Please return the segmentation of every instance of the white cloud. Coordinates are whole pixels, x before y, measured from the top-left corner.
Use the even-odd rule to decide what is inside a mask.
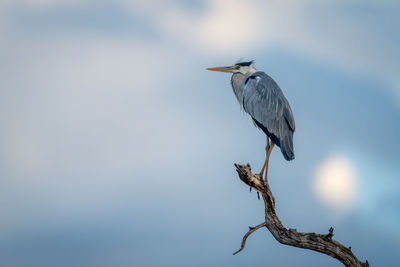
[[[382,3],[378,1],[359,2],[355,1],[322,1],[306,0],[267,1],[253,0],[249,1],[231,0],[205,0],[201,2],[201,7],[197,10],[175,1],[162,1],[158,0],[144,1],[119,0],[114,3],[125,7],[132,12],[133,16],[139,15],[148,18],[143,23],[149,22],[163,32],[165,40],[179,42],[192,48],[194,53],[203,51],[205,54],[222,55],[235,58],[266,52],[272,44],[300,52],[320,61],[331,64],[350,72],[372,75],[381,80],[391,91],[397,97],[399,89],[390,82],[396,78],[400,60],[400,53],[395,53],[399,40],[395,35],[389,34],[396,29],[390,29],[385,26],[380,18],[390,11],[400,8],[399,4],[394,1]],[[18,0],[20,1],[6,1],[4,6],[25,6],[39,8],[45,8],[57,6],[61,8],[66,5],[75,6],[91,3],[79,1]],[[368,13],[356,12],[347,12],[346,3],[356,11],[359,7],[379,8],[379,14],[371,17]],[[395,14],[391,12],[388,16]]]
[[[150,191],[185,186],[179,176],[168,173],[181,169],[180,164],[196,164],[189,158],[210,157],[207,151],[197,149],[203,144],[216,142],[213,138],[219,134],[220,139],[228,142],[226,136],[230,129],[222,130],[211,136],[204,133],[207,129],[198,129],[199,124],[213,124],[213,119],[218,120],[217,114],[189,114],[188,109],[175,106],[178,102],[169,101],[177,95],[170,83],[188,73],[176,68],[171,63],[181,66],[184,56],[172,48],[144,41],[79,38],[63,38],[46,40],[26,40],[19,42],[8,40],[0,53],[3,65],[7,67],[0,74],[0,126],[2,130],[0,136],[0,172],[2,187],[0,200],[12,202],[9,207],[0,208],[0,214],[8,219],[1,223],[12,224],[13,220],[23,220],[19,216],[30,216],[41,208],[46,213],[91,210],[101,207],[103,203],[117,201],[128,195],[130,199]],[[219,153],[224,153],[231,148],[224,147]]]
[[[88,40],[78,39],[35,43],[15,44],[7,49],[7,55],[3,55],[3,64],[8,64],[8,68],[2,75],[2,114],[0,118],[3,125],[2,138],[10,149],[1,150],[3,157],[9,161],[8,166],[16,171],[26,169],[26,173],[34,172],[33,168],[39,168],[44,164],[37,164],[38,159],[34,155],[46,154],[50,159],[52,168],[63,163],[53,161],[58,158],[62,161],[76,150],[80,152],[79,145],[89,150],[76,156],[90,158],[90,150],[100,147],[105,150],[96,157],[100,165],[105,166],[113,163],[130,169],[131,163],[125,162],[134,155],[137,160],[142,158],[149,159],[152,155],[145,156],[146,152],[138,152],[147,150],[145,140],[161,140],[160,133],[149,131],[153,127],[147,122],[157,122],[161,125],[159,114],[168,115],[168,109],[159,96],[167,85],[172,71],[166,67],[171,55],[150,43],[132,43],[104,40]],[[115,146],[131,154],[127,155],[117,154],[119,158],[115,158]],[[159,150],[166,150],[167,143],[158,143]],[[131,153],[121,148],[125,146],[130,147]],[[164,138],[168,138],[169,131],[163,133]],[[63,143],[72,142],[70,146],[59,145]],[[155,135],[154,138],[146,138],[151,134]],[[107,129],[111,124],[113,129]],[[77,158],[71,160],[77,162]]]
[[[262,15],[259,9],[251,3],[237,0],[223,0],[219,1],[207,1],[207,10],[203,16],[198,20],[196,38],[200,44],[206,46],[211,50],[221,52],[237,52],[243,50],[243,48],[250,49],[255,47],[260,36],[264,34],[268,35],[268,25],[264,25],[267,27],[262,27]]]
[[[215,56],[225,56],[237,58],[251,54],[264,53],[273,45],[287,48],[309,56],[315,60],[330,64],[348,72],[366,75],[371,75],[382,82],[396,98],[399,104],[398,90],[390,81],[396,79],[400,60],[400,53],[393,53],[398,45],[399,40],[396,36],[389,34],[388,25],[381,24],[380,17],[371,17],[367,15],[351,16],[352,13],[345,12],[344,2],[330,1],[270,1],[208,0],[203,2],[205,7],[197,12],[183,8],[171,2],[167,5],[163,5],[162,12],[157,12],[153,9],[147,14],[166,35],[193,47],[195,51],[203,51],[206,55],[211,53]],[[394,2],[379,6],[380,12],[398,8],[398,4]],[[364,4],[353,2],[355,9],[361,5],[366,5],[377,9],[377,2],[371,1]]]

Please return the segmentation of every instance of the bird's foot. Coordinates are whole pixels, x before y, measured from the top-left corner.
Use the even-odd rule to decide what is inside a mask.
[[[258,190],[257,193],[257,198],[260,199],[260,196]],[[252,191],[252,187],[249,187],[250,194]]]

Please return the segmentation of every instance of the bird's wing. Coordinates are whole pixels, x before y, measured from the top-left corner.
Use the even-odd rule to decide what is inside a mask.
[[[293,151],[293,146],[292,139],[295,128],[295,121],[289,104],[282,91],[274,80],[266,74],[262,72],[257,72],[246,79],[243,97],[243,106],[246,112],[250,114],[254,119],[264,126],[267,130],[278,138],[280,142],[281,149],[285,156],[291,158]]]

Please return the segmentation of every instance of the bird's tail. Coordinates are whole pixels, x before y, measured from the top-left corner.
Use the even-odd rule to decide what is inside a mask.
[[[293,133],[292,131],[288,131],[287,135],[283,136],[285,137],[280,140],[280,145],[281,151],[284,157],[287,161],[293,160],[295,157],[293,146]]]

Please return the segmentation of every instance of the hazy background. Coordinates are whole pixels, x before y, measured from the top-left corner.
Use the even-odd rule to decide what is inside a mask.
[[[372,266],[399,266],[400,240],[400,155],[400,75],[400,5],[398,1],[241,1],[237,0],[155,1],[2,0],[0,7],[0,265],[13,267],[100,266],[342,266],[338,261],[318,253],[280,245],[267,230],[260,230],[249,238],[245,250],[232,257],[249,225],[261,224],[263,217],[263,204],[237,177],[232,163],[251,163],[255,172],[260,169],[264,159],[265,137],[240,109],[230,87],[230,75],[205,71],[206,67],[233,64],[240,58],[256,61],[256,67],[272,76],[282,88],[290,103],[296,120],[296,131],[294,137],[296,160],[287,163],[276,148],[272,154],[270,169],[270,184],[277,200],[277,212],[287,228],[327,233],[330,226],[335,227],[335,238],[352,249],[361,260],[368,259]]]

